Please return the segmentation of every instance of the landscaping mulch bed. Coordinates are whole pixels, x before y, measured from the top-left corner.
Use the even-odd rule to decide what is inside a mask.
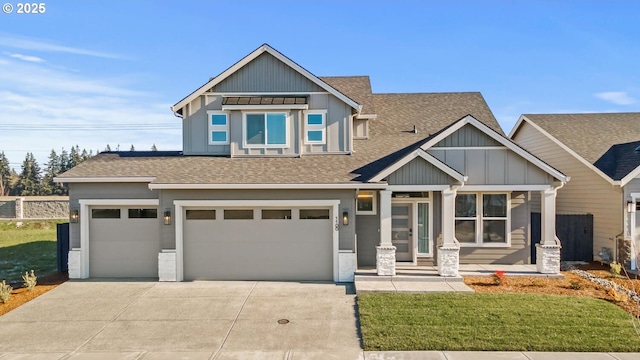
[[[29,291],[25,288],[15,288],[15,286],[7,303],[0,303],[0,316],[47,292],[64,282],[68,280],[68,274],[58,272],[47,276],[39,277],[36,287],[31,291]]]

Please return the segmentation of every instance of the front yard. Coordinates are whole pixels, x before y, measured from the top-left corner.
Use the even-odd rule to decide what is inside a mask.
[[[514,351],[554,351],[635,352],[640,351],[640,338],[634,329],[630,314],[609,302],[587,297],[534,294],[462,294],[458,293],[440,294],[402,294],[372,293],[358,295],[358,303],[363,341],[365,350],[385,350]]]

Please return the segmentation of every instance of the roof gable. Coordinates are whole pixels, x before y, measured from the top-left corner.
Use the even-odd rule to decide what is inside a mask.
[[[472,125],[467,124],[462,127],[437,143],[433,147],[473,147],[496,146],[502,146],[502,144]]]
[[[361,105],[317,77],[281,53],[277,51],[267,44],[264,44],[233,65],[181,100],[172,107],[173,112],[180,115],[182,110],[187,104],[224,81],[265,53],[267,53],[281,62],[320,88],[328,92],[347,104],[357,111],[361,111]],[[270,88],[268,91],[277,91]],[[241,75],[238,79],[244,78]]]

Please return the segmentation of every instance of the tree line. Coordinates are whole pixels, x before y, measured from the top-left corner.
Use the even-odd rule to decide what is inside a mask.
[[[4,151],[0,152],[0,196],[38,196],[61,195],[68,195],[68,188],[61,183],[54,182],[54,178],[60,174],[72,168],[98,154],[99,150],[94,151],[81,150],[77,144],[68,151],[62,148],[59,154],[53,148],[48,157],[48,161],[44,165],[44,169],[42,169],[31,152],[27,153],[22,163],[19,174],[10,165],[9,159],[5,155]],[[154,143],[151,149],[153,151],[158,151]],[[112,151],[108,144],[104,151]],[[135,148],[132,144],[129,151],[135,151]],[[119,150],[119,144],[116,149]]]

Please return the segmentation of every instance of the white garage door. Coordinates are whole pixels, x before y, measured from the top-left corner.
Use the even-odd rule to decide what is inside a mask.
[[[90,209],[89,236],[89,277],[158,277],[158,253],[160,252],[159,221],[157,208],[107,207],[94,206]]]
[[[184,225],[183,249],[184,253],[184,280],[333,280],[333,232],[330,208],[244,208],[185,208],[183,213]]]

